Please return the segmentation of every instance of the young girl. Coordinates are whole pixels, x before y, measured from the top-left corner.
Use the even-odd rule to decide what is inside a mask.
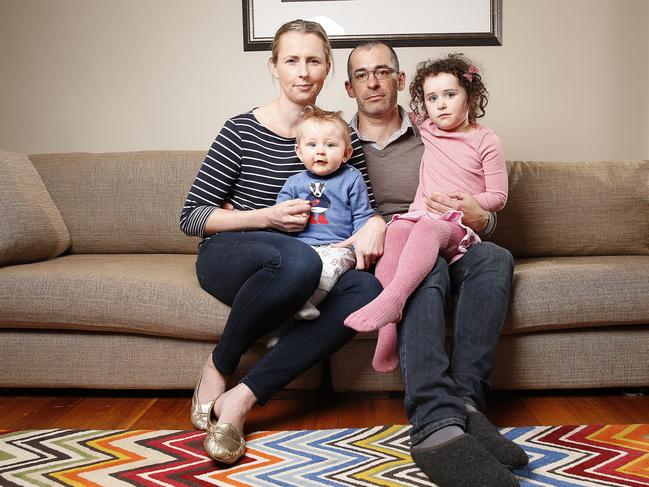
[[[452,198],[462,199],[467,192],[487,211],[500,211],[504,206],[507,198],[508,182],[504,154],[499,137],[491,130],[475,122],[484,115],[488,94],[477,68],[471,61],[461,55],[452,54],[447,57],[420,63],[410,87],[411,103],[425,148],[421,163],[417,191],[408,213],[394,216],[388,228],[383,255],[377,265],[375,274],[385,289],[376,299],[352,314],[344,321],[346,325],[358,331],[380,330],[373,362],[375,370],[392,371],[398,363],[396,348],[396,324],[401,318],[406,301],[435,265],[439,254],[451,264],[461,257],[468,247],[480,241],[479,237],[469,228],[462,223],[462,213],[454,210],[440,215],[428,205],[430,193],[443,193]]]

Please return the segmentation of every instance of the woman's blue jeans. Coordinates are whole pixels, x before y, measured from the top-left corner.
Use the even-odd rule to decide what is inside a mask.
[[[464,427],[466,418],[465,403],[480,409],[485,409],[485,393],[489,386],[495,350],[506,315],[514,262],[510,252],[492,243],[484,242],[471,247],[461,259],[449,266],[443,258],[439,258],[435,267],[410,298],[404,312],[403,319],[398,328],[400,363],[405,385],[405,407],[411,426],[411,444],[416,444],[439,428],[453,424]],[[451,294],[456,295],[453,317],[453,351],[445,350],[445,333],[446,329],[445,308]]]
[[[246,232],[224,232],[212,236],[200,245],[196,265],[196,271],[201,287],[216,298],[232,308],[220,340],[212,354],[214,365],[224,375],[231,375],[239,363],[241,357],[255,342],[292,316],[311,296],[319,281],[322,266],[320,258],[311,247],[292,237],[270,231],[250,231]],[[346,317],[375,298],[382,291],[378,280],[370,273],[351,270],[343,275],[320,306],[320,318],[309,321],[298,321],[289,331],[250,371],[242,381],[249,387],[261,405],[303,371],[329,356],[354,336],[355,332],[342,324]]]

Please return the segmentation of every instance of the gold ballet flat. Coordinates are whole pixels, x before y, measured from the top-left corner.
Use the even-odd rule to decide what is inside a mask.
[[[233,425],[229,423],[217,424],[211,419],[216,419],[212,413],[209,417],[207,433],[204,442],[204,447],[208,456],[223,463],[230,464],[234,463],[244,454],[246,447],[246,442]]]
[[[208,430],[208,421],[213,402],[200,404],[198,400],[198,392],[203,376],[203,369],[201,369],[201,373],[192,397],[191,414],[191,422],[194,427],[199,430]]]

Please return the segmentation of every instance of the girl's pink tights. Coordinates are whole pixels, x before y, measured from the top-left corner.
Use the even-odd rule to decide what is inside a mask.
[[[440,254],[456,255],[458,245],[467,232],[463,228],[451,222],[424,217],[415,222],[403,219],[394,220],[388,227],[383,255],[377,264],[375,275],[384,287],[383,292],[371,302],[348,317],[345,321],[345,325],[358,331],[370,331],[379,329],[379,337],[373,361],[374,368],[379,371],[389,371],[394,369],[398,363],[396,323],[401,320],[402,312],[408,298],[433,268]]]

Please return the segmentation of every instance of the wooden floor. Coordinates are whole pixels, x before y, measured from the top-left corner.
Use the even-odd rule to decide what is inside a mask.
[[[188,416],[191,402],[191,391],[104,391],[0,390],[0,429],[33,429],[56,428],[91,429],[192,429]],[[489,394],[487,415],[498,427],[533,425],[649,423],[649,395],[636,394],[643,391],[631,391],[633,395],[617,390],[590,390],[573,392],[558,391],[542,392],[494,392]],[[256,406],[250,415],[246,428],[248,432],[259,430],[316,429],[369,426],[383,424],[407,424],[402,403],[404,397],[369,394],[293,393],[271,401],[262,407]]]

